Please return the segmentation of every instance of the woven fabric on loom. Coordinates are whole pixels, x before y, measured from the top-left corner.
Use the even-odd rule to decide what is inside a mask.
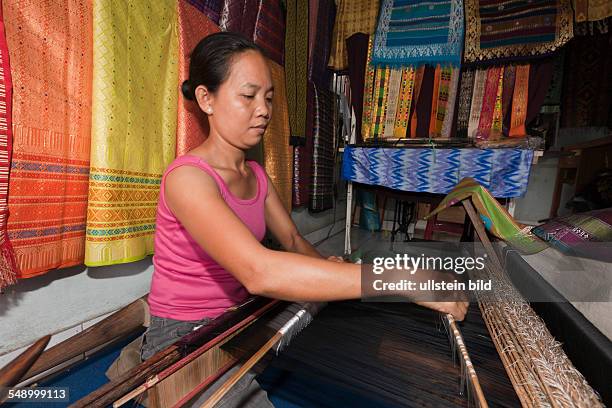
[[[55,268],[65,267],[82,263],[84,255],[85,231],[91,131],[91,73],[92,55],[91,42],[92,24],[90,3],[73,0],[66,2],[42,2],[31,0],[2,2],[13,82],[13,155],[9,189],[9,208],[8,231],[23,278],[35,276]]]
[[[189,0],[178,0],[178,37],[179,67],[179,85],[189,78],[189,70],[190,54],[200,40],[209,35],[220,30],[217,26],[197,8],[192,6],[193,2]],[[176,138],[176,156],[181,156],[202,143],[208,135],[208,123],[196,102],[188,100],[178,91],[177,133]]]
[[[342,175],[345,180],[372,185],[377,185],[404,191],[423,192],[447,194],[465,177],[471,177],[484,186],[496,197],[518,197],[525,194],[534,151],[526,149],[484,149],[462,148],[444,149],[418,148],[406,149],[346,147],[343,158]],[[469,167],[464,165],[471,162]]]
[[[330,91],[313,85],[314,97],[314,106],[315,110],[313,132],[313,149],[312,190],[310,196],[310,203],[309,207],[311,211],[322,211],[333,207],[334,163],[335,154],[334,149],[334,123],[333,119],[334,103],[333,99],[335,95]]]
[[[296,0],[287,0],[287,8],[285,42],[285,68],[287,97],[291,134],[291,138],[301,138],[297,140],[292,140],[293,145],[303,145],[305,141],[307,90],[308,44],[308,2]]]
[[[374,43],[373,60],[374,64],[411,65],[446,63],[457,65],[461,62],[461,54],[463,42],[463,27],[464,21],[462,4],[461,0],[437,1],[433,2],[426,0],[383,0]]]
[[[284,65],[285,37],[285,16],[280,4],[281,0],[260,0],[258,12],[253,34],[253,41],[263,49],[268,57],[280,65]]]
[[[289,120],[285,87],[285,76],[283,67],[277,64],[273,60],[268,61],[271,70],[274,89],[273,102],[273,108],[271,120],[263,136],[264,165],[265,169],[278,193],[281,200],[288,211],[291,211],[292,197],[292,182],[293,150],[289,143],[290,132],[289,131]]]
[[[157,204],[162,173],[175,156],[176,142],[178,73],[177,2],[134,3],[129,5],[117,0],[101,0],[94,3],[94,55],[93,86],[96,91],[93,96],[92,143],[96,148],[92,149],[88,209],[85,264],[90,267],[135,261],[153,253],[153,239]]]
[[[0,291],[6,286],[15,283],[18,272],[18,268],[13,249],[7,233],[8,209],[8,191],[9,175],[11,160],[13,139],[12,132],[12,80],[9,62],[9,55],[6,38],[1,5],[0,6]]]
[[[213,23],[218,24],[220,19],[220,14],[223,7],[223,0],[184,0],[186,1],[205,15],[210,19]]]
[[[545,55],[551,53],[563,45],[573,37],[573,18],[570,0],[538,0],[528,3],[523,0],[465,0],[466,28],[466,33],[464,59],[468,62],[487,61],[520,57],[532,57],[536,55]]]
[[[332,46],[328,66],[333,69],[339,71],[348,68],[348,61],[346,47],[346,39],[356,33],[373,34],[376,24],[379,8],[379,0],[338,0],[336,18],[332,38]]]

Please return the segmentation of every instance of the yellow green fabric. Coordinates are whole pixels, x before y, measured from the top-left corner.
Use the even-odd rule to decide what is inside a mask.
[[[487,189],[471,178],[463,178],[442,201],[437,208],[424,218],[426,219],[453,205],[454,205],[465,199],[470,198],[476,210],[487,230],[497,237],[505,241],[512,246],[523,253],[528,254],[532,254],[547,248],[547,244],[531,233],[531,227],[523,225],[515,221],[505,208],[493,197]]]
[[[95,0],[93,10],[93,56],[92,139],[86,237],[85,264],[89,266],[108,265],[135,261],[153,253],[153,239],[157,203],[162,172],[175,156],[178,84],[178,64],[177,1]]]

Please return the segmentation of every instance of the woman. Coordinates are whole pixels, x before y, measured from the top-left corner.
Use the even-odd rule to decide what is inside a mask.
[[[148,358],[197,326],[206,323],[251,294],[292,301],[325,301],[360,298],[361,292],[360,265],[338,262],[338,258],[325,259],[299,233],[265,172],[257,163],[245,160],[245,152],[260,141],[271,118],[273,89],[270,71],[261,50],[253,43],[234,33],[218,33],[207,37],[198,44],[192,53],[188,80],[181,87],[186,98],[195,100],[208,119],[210,133],[206,141],[185,155],[176,159],[167,169],[162,180],[158,209],[154,264],[155,268],[149,300],[152,320],[143,345],[142,359]],[[431,308],[453,314],[463,320],[468,304],[460,302],[426,303]],[[282,245],[287,252],[269,250],[260,244],[267,227]]]

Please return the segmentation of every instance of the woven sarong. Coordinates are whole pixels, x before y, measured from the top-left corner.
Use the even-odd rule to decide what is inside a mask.
[[[223,0],[186,0],[186,1],[205,15],[215,24],[219,24],[220,16],[221,11],[223,7]]]
[[[527,64],[517,66],[515,76],[515,81],[513,93],[511,117],[511,125],[509,133],[509,137],[522,137],[526,136],[526,129],[525,125],[527,113],[529,82],[529,74],[530,66]]]
[[[18,272],[18,268],[13,249],[7,233],[8,209],[8,193],[9,173],[11,160],[13,139],[12,134],[12,81],[9,62],[9,56],[2,14],[2,7],[0,3],[0,291],[6,286],[15,283]]]
[[[503,86],[502,95],[502,112],[503,118],[502,129],[502,133],[505,137],[509,135],[510,122],[511,112],[512,100],[514,88],[516,72],[516,65],[507,65],[504,70]]]
[[[313,86],[314,96],[314,107],[315,109],[313,133],[313,144],[314,148],[312,165],[312,188],[309,209],[312,211],[322,211],[333,207],[334,195],[334,160],[335,156],[333,135],[334,129],[333,113],[334,109],[334,94],[326,89],[321,89],[315,85]]]
[[[528,254],[532,254],[548,248],[547,244],[531,233],[531,227],[526,226],[516,222],[508,212],[492,195],[489,191],[475,180],[471,178],[464,178],[443,200],[436,209],[429,214],[426,219],[453,205],[465,199],[470,199],[487,229],[497,237],[505,241],[523,253]]]
[[[389,93],[388,89],[389,85],[391,69],[388,67],[380,67],[376,69],[375,88],[373,94],[373,100],[374,110],[372,130],[371,136],[374,138],[380,138],[384,133],[386,111],[388,102],[387,99]]]
[[[398,68],[394,68],[390,70],[387,94],[387,106],[384,119],[384,131],[381,136],[386,139],[394,138],[395,129],[396,115],[398,110],[400,91],[402,83],[402,69]]]
[[[463,42],[463,26],[464,22],[462,0],[435,1],[421,0],[383,0],[374,43],[373,60],[374,64],[407,65],[414,65],[444,63],[460,65]]]
[[[455,117],[456,102],[457,98],[457,93],[459,82],[459,68],[453,68],[452,70],[450,82],[449,87],[448,97],[448,101],[446,105],[446,110],[443,121],[441,131],[441,138],[450,138],[452,130],[453,125],[453,121]]]
[[[189,70],[190,54],[200,40],[212,33],[219,31],[219,28],[198,9],[192,6],[192,0],[178,0],[179,37],[179,85],[189,77]],[[181,156],[202,143],[208,135],[208,122],[195,101],[187,100],[179,91],[178,96],[177,130],[176,143],[176,156]]]
[[[504,67],[501,67],[498,82],[494,108],[493,112],[492,123],[490,133],[488,139],[497,140],[501,138],[502,134],[503,117],[502,102],[502,98],[504,78],[504,74],[505,72]]]
[[[368,148],[347,146],[344,152],[342,166],[342,175],[345,180],[371,185],[377,185],[404,191],[423,192],[442,194],[448,194],[462,178],[471,177],[489,189],[495,197],[519,197],[526,193],[533,156],[532,150],[514,148],[494,149],[462,148]]]
[[[305,141],[307,90],[308,43],[308,2],[293,0],[287,0],[287,20],[285,36],[285,71],[288,109],[291,133],[291,141],[293,145],[303,145]]]
[[[418,122],[417,117],[417,106],[421,92],[422,85],[425,72],[425,66],[422,65],[417,68],[415,74],[415,81],[414,86],[412,106],[410,114],[409,113],[410,119],[409,125],[410,131],[410,138],[417,138],[417,126]]]
[[[437,65],[434,72],[433,84],[433,88],[431,101],[430,120],[429,119],[428,137],[436,137],[436,125],[437,117],[436,119],[439,94],[440,81],[441,77],[441,66]]]
[[[475,70],[462,70],[461,75],[461,82],[459,94],[458,104],[457,127],[457,137],[462,138],[466,138],[468,133],[468,127],[470,116],[472,96],[474,84]]]
[[[93,105],[91,162],[85,262],[89,267],[136,261],[153,253],[153,239],[157,204],[162,173],[175,156],[176,146],[178,71],[177,2],[137,2],[129,4],[116,0],[101,0],[94,3],[94,34]]]
[[[435,112],[432,105],[432,121],[430,125],[430,137],[442,137],[442,129],[445,119],[448,114],[447,109],[449,102],[451,82],[453,71],[456,70],[449,66],[440,69],[439,81],[436,94],[434,92],[434,97],[437,101],[435,105],[436,107]],[[450,114],[452,117],[452,112]]]
[[[293,158],[293,149],[289,144],[289,120],[285,87],[285,76],[283,67],[271,60],[268,61],[271,70],[274,89],[272,118],[263,136],[264,166],[278,193],[287,211],[291,212],[292,194]]]
[[[371,55],[373,44],[373,39],[371,35],[369,38],[367,60],[366,67],[363,103],[362,132],[362,136],[363,140],[367,140],[373,137],[372,128],[376,101],[374,99],[374,94],[376,75],[376,69],[371,63]]]
[[[312,50],[308,49],[311,56],[308,65],[308,79],[320,87],[324,87],[328,88],[331,80],[331,71],[327,66],[327,62],[329,58],[331,46],[329,39],[332,33],[335,16],[335,6],[333,0],[317,0],[318,5],[316,27],[315,31],[311,33],[309,26],[309,38],[313,41],[312,46]]]
[[[260,6],[262,0],[223,0],[219,21],[219,25],[222,31],[238,32],[248,38],[252,40]]]
[[[416,70],[412,67],[407,68],[403,68],[402,71],[401,85],[399,99],[399,103],[396,115],[394,129],[394,136],[398,139],[407,137],[408,123],[413,94]]]
[[[356,140],[358,143],[362,141],[361,137],[363,104],[363,100],[365,84],[364,82],[368,80],[366,73],[369,69],[367,67],[368,62],[367,58],[368,54],[368,47],[370,35],[361,33],[357,33],[347,39],[347,51],[349,63],[348,70],[350,88],[351,92],[350,103],[355,115],[355,130]]]
[[[90,3],[73,0],[62,2],[43,2],[31,0],[3,1],[4,16],[13,82],[13,154],[10,179],[8,233],[14,249],[22,278],[31,277],[52,269],[82,264],[84,255],[85,229],[90,150],[91,120],[91,73],[92,55],[91,42],[92,24]]]
[[[281,7],[280,0],[260,0],[259,8],[253,34],[253,41],[263,49],[268,57],[280,65],[284,65],[285,35],[285,17]]]
[[[608,0],[573,0],[575,22],[577,23],[598,21],[606,18],[612,16],[612,3]]]
[[[465,0],[466,28],[466,34],[464,58],[466,62],[487,61],[550,54],[568,41],[573,37],[573,19],[570,0],[536,0],[528,2],[521,0]]]
[[[468,127],[468,138],[475,138],[478,130],[483,104],[483,100],[485,91],[487,75],[487,71],[479,69],[475,73],[474,82]]]
[[[491,131],[495,107],[496,98],[498,93],[499,81],[502,70],[502,67],[493,67],[486,70],[486,80],[478,126],[475,137],[477,139],[488,139]]]
[[[335,70],[345,70],[348,66],[348,61],[346,49],[346,39],[356,33],[364,33],[369,35],[373,34],[375,27],[379,8],[379,4],[378,0],[337,0],[337,7],[336,20],[334,26],[332,38],[332,46],[328,66]]]

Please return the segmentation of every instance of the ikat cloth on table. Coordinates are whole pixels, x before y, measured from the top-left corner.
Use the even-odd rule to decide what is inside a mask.
[[[531,57],[550,54],[563,45],[573,37],[573,18],[570,0],[535,0],[528,2],[521,0],[465,0],[466,30],[464,61],[469,62],[480,62],[510,59],[518,57]]]
[[[6,38],[1,3],[0,6],[0,291],[6,286],[15,283],[18,272],[18,268],[15,256],[14,250],[9,239],[7,230],[8,212],[8,197],[9,175],[11,160],[13,138],[12,125],[12,80],[9,62],[9,56]]]
[[[223,0],[184,0],[190,4],[197,9],[202,13],[208,17],[214,24],[219,24],[220,16],[221,11],[223,7]],[[194,41],[198,41],[195,38]]]
[[[189,70],[190,54],[200,40],[209,35],[220,30],[199,8],[192,6],[193,2],[188,0],[178,0],[178,27],[179,77],[178,81],[179,85],[189,78]],[[196,102],[185,99],[181,92],[178,92],[178,104],[176,146],[176,156],[181,156],[201,144],[208,135],[208,121]]]
[[[263,136],[264,167],[281,199],[287,211],[291,211],[292,196],[293,158],[293,149],[289,143],[290,132],[289,129],[289,119],[285,86],[285,75],[283,67],[271,60],[267,60],[271,70],[274,89],[273,102],[273,111],[271,120]]]
[[[348,56],[346,46],[346,40],[355,33],[364,33],[369,35],[373,34],[379,9],[379,0],[336,0],[337,7],[336,18],[333,31],[331,50],[328,66],[337,71],[348,69]]]
[[[486,149],[464,148],[435,149],[429,148],[381,148],[345,147],[342,169],[342,175],[345,180],[372,185],[377,185],[404,191],[448,194],[464,177],[470,177],[489,189],[493,196],[503,198],[519,197],[525,195],[534,151],[523,149]]]
[[[13,157],[10,176],[8,232],[20,270],[18,277],[25,278],[39,275],[49,270],[83,263],[85,248],[85,231],[91,138],[92,28],[91,3],[74,0],[62,2],[43,2],[32,0],[2,1],[13,83]]]
[[[88,267],[137,261],[153,253],[153,239],[157,204],[162,172],[175,157],[176,145],[178,79],[178,23],[176,1],[126,3],[118,0],[101,0],[94,3],[93,17],[94,25],[93,45],[94,51],[93,82],[92,143],[90,178],[85,263]]]
[[[461,55],[463,43],[463,31],[464,21],[462,0],[444,0],[440,1],[416,0],[383,0],[375,36],[372,60],[375,65],[414,65],[446,63],[458,66],[461,61]]]
[[[532,227],[523,225],[515,221],[505,208],[501,205],[485,187],[472,178],[465,178],[461,180],[443,200],[436,209],[431,212],[426,218],[430,217],[449,207],[454,205],[465,199],[470,199],[487,230],[497,237],[508,243],[516,249],[525,254],[532,254],[547,248],[547,245],[531,232]]]

